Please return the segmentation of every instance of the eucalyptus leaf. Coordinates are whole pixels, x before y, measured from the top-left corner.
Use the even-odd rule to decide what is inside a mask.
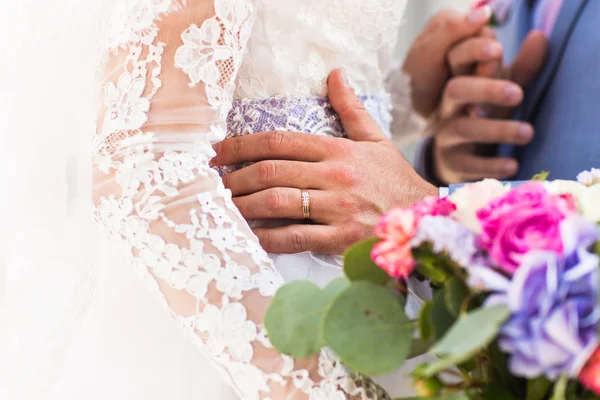
[[[408,359],[411,359],[422,355],[428,352],[434,343],[430,341],[424,341],[420,339],[413,339],[411,345],[410,353],[409,354]]]
[[[371,252],[375,244],[381,240],[377,238],[372,238],[357,244],[345,252],[344,257],[344,272],[348,279],[353,282],[358,281],[367,281],[379,284],[384,284],[391,280],[391,277],[381,268],[374,263],[371,257]]]
[[[489,362],[494,378],[500,383],[506,387],[510,387],[516,394],[518,399],[526,397],[525,390],[521,384],[521,380],[512,375],[508,369],[508,355],[501,351],[496,340],[489,347],[488,352]]]
[[[434,340],[440,340],[450,328],[456,319],[448,310],[445,303],[445,287],[435,294],[432,302],[430,319]]]
[[[440,284],[447,280],[448,276],[446,271],[440,263],[440,256],[433,253],[429,245],[424,245],[413,250],[413,256],[416,261],[415,271],[417,272],[430,281],[435,284]]]
[[[546,398],[549,391],[553,384],[544,376],[540,376],[540,377],[527,381],[527,395],[526,400],[543,400]]]
[[[392,291],[371,282],[353,282],[353,283],[335,298],[329,309],[323,322],[323,337],[326,345],[335,352],[343,364],[355,371],[367,375],[380,375],[394,371],[403,364],[409,353],[415,325],[406,317],[404,309]]]
[[[519,400],[508,388],[497,382],[492,382],[484,387],[482,394],[482,398],[486,400]]]
[[[554,387],[554,391],[553,393],[552,400],[566,400],[566,392],[569,379],[567,376],[561,376],[557,382]]]
[[[533,181],[547,181],[548,178],[550,174],[550,171],[543,171],[535,175],[530,179]]]
[[[324,314],[331,301],[330,296],[313,283],[308,281],[298,281],[285,285],[278,290],[269,307],[265,316],[265,326],[272,344],[279,352],[301,359],[306,359],[318,352],[323,346],[321,338],[321,327]]]
[[[429,340],[432,336],[431,312],[432,306],[432,301],[427,301],[421,310],[419,317],[419,331],[421,339],[425,341]]]
[[[469,294],[468,289],[458,278],[454,277],[446,282],[444,291],[447,308],[454,317],[458,317],[461,311],[463,303]]]
[[[491,343],[497,335],[502,323],[510,316],[510,311],[506,306],[500,305],[479,309],[461,317],[457,321],[443,338],[433,347],[432,351],[442,359],[432,364],[426,368],[424,374],[428,376],[436,375],[450,366],[460,364],[470,359],[476,354]]]
[[[329,296],[331,301],[336,297],[351,284],[346,277],[338,277],[330,282],[324,289],[325,293]]]

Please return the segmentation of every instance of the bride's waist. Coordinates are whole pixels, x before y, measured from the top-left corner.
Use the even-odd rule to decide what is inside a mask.
[[[279,96],[265,99],[248,99],[234,100],[227,118],[227,139],[259,132],[276,131],[291,131],[312,134],[322,136],[345,137],[345,132],[337,115],[326,97],[312,96]],[[391,101],[388,95],[364,95],[359,98],[369,113],[387,135],[390,136],[391,112]],[[226,167],[215,167],[222,176],[245,166],[240,164]]]

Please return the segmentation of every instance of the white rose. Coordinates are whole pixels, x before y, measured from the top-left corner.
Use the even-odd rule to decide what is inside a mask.
[[[582,212],[585,217],[595,222],[600,222],[600,184],[596,184],[596,185],[586,188],[581,197],[578,198],[580,207]]]
[[[574,196],[580,209],[580,210],[585,217],[596,222],[600,220],[600,183],[592,186],[587,186],[581,183],[574,181],[557,180],[550,182],[545,182],[545,186],[549,193],[556,194],[570,194]]]
[[[504,185],[497,180],[487,179],[480,182],[469,184],[459,189],[450,196],[449,200],[457,206],[457,211],[452,215],[456,220],[477,233],[481,233],[481,226],[477,217],[476,213],[481,209],[488,205],[491,201],[504,195],[511,190],[511,185]]]

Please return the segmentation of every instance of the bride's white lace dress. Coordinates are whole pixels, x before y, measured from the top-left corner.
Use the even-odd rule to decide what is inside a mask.
[[[5,208],[17,215],[7,227],[8,301],[8,334],[3,390],[11,390],[6,398],[107,399],[299,399],[330,400],[380,398],[376,388],[367,381],[350,375],[325,351],[310,360],[295,360],[278,354],[270,345],[261,321],[271,298],[286,279],[311,279],[322,285],[341,273],[338,257],[310,254],[266,255],[223,187],[217,170],[211,169],[212,145],[226,137],[276,129],[339,136],[344,134],[325,97],[327,76],[333,68],[344,67],[352,85],[385,132],[390,132],[393,113],[395,131],[410,119],[406,80],[400,72],[390,79],[400,88],[391,97],[384,84],[392,68],[392,52],[407,0],[114,0],[102,3],[65,0],[62,6],[47,7],[62,17],[38,13],[37,32],[28,36],[52,44],[55,53],[35,43],[14,47],[9,60],[27,65],[11,67],[3,53],[5,88],[20,92],[6,99],[4,127],[13,129],[6,146],[18,156],[4,159],[7,169],[13,161],[22,192]],[[92,141],[92,187],[86,187],[86,166],[78,156],[91,135],[85,106],[92,75],[80,72],[90,66],[95,42],[74,38],[94,31],[80,15],[94,16],[102,10],[100,53],[102,57],[97,95],[96,128]],[[89,189],[96,221],[112,244],[91,234],[84,222]],[[411,393],[400,371],[382,384],[395,395]],[[20,3],[12,8],[15,17],[37,15]],[[28,84],[14,82],[17,76],[30,78]]]

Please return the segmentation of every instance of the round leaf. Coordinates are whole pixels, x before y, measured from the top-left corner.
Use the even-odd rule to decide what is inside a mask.
[[[479,309],[459,318],[445,336],[436,344],[432,350],[435,354],[443,358],[439,361],[427,367],[424,374],[427,376],[433,376],[452,365],[456,365],[468,360],[492,342],[497,335],[501,325],[510,315],[510,311],[505,305],[499,305],[491,307]]]
[[[306,359],[318,352],[323,344],[321,340],[321,327],[324,314],[331,300],[329,295],[311,282],[305,281],[299,281],[284,285],[279,289],[272,301],[265,316],[265,326],[272,344],[279,352],[301,359]]]
[[[459,315],[464,301],[469,294],[469,292],[467,288],[460,280],[455,277],[446,282],[445,287],[444,293],[448,311],[455,317],[458,317]]]
[[[455,319],[449,312],[445,303],[445,287],[435,294],[432,302],[430,319],[433,336],[436,341],[442,338],[454,323]]]
[[[432,303],[431,301],[427,301],[424,305],[420,313],[419,320],[419,329],[420,335],[422,340],[426,341],[430,339],[432,335],[431,313]]]
[[[335,299],[324,319],[323,332],[324,341],[338,356],[343,363],[355,371],[368,375],[379,375],[393,371],[403,364],[409,352],[414,330],[413,325],[405,315],[404,310],[397,297],[388,289],[369,282],[357,282],[352,284]]]
[[[331,301],[350,285],[350,282],[344,277],[340,277],[335,279],[328,283],[328,284],[324,289],[325,293],[329,296]]]
[[[367,281],[379,284],[384,284],[392,278],[382,269],[374,263],[371,257],[371,252],[375,244],[381,240],[377,238],[371,238],[352,247],[344,254],[344,272],[348,279],[354,282],[357,281]]]

